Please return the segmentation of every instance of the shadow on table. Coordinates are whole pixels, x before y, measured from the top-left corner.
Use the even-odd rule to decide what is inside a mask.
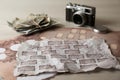
[[[109,25],[117,23],[114,21],[102,19],[96,19],[95,24],[98,25]]]
[[[91,74],[100,73],[106,71],[112,73],[119,71],[120,71],[120,70],[114,69],[115,68],[107,69],[96,68],[95,70],[86,72],[73,73],[59,73],[59,75],[64,75],[62,74],[67,75],[80,74]]]

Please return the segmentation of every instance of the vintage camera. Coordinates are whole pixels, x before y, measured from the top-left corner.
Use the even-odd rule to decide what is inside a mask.
[[[67,3],[66,10],[66,21],[70,21],[75,23],[76,24],[80,25],[81,26],[87,25],[90,26],[94,26],[95,24],[95,18],[96,8],[94,7],[83,5],[69,3],[68,5]]]

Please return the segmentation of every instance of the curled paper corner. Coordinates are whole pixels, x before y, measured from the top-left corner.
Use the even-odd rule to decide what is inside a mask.
[[[116,66],[115,68],[120,70],[120,65],[119,64],[117,65]]]
[[[105,69],[112,68],[120,69],[120,65],[117,60],[113,58],[108,58],[110,59],[107,59],[101,62],[97,63],[98,67],[103,68],[107,68]]]
[[[78,68],[76,64],[73,62],[68,62],[64,63],[64,66],[65,70],[66,70],[72,73],[76,73],[80,72],[80,68]]]
[[[53,77],[57,74],[55,73],[43,73],[38,75],[32,76],[21,76],[17,77],[17,80],[48,80],[48,79]]]

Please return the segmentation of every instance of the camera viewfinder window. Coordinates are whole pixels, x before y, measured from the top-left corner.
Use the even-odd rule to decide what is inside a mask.
[[[89,9],[85,9],[85,12],[90,13],[90,10]]]

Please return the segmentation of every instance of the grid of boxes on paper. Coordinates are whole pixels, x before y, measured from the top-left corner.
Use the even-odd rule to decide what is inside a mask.
[[[69,72],[74,73],[90,71],[95,69],[96,67],[105,68],[115,68],[120,69],[120,66],[118,62],[114,56],[110,54],[112,53],[103,39],[95,39],[77,40],[63,40],[49,39],[51,40],[45,39],[47,40],[37,41],[33,41],[32,43],[24,42],[21,45],[17,53],[17,61],[18,65],[17,65],[14,73],[17,77],[18,76],[22,74],[29,75],[34,75],[45,72],[60,72],[58,73]]]

